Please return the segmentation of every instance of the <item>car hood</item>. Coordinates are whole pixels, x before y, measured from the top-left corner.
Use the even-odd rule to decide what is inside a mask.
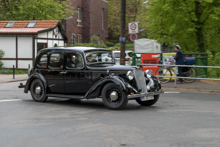
[[[118,71],[127,71],[136,69],[139,68],[135,66],[131,66],[119,65],[113,65],[111,66],[94,67],[88,67],[88,69],[95,70],[103,70]]]

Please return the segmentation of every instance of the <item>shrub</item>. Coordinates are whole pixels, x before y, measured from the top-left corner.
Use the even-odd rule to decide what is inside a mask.
[[[1,60],[3,57],[5,53],[1,48],[0,51],[0,70],[3,66],[3,62],[2,64]]]
[[[220,66],[220,52],[219,52],[214,55],[209,51],[207,51],[208,53],[208,66]],[[220,69],[214,68],[208,68],[208,76],[212,78],[219,78],[220,76]]]
[[[71,46],[80,46],[93,47],[102,48],[106,48],[108,47],[104,44],[100,44],[90,43],[77,43]]]

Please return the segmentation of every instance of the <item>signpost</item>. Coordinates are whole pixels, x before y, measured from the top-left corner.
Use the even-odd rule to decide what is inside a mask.
[[[129,34],[135,34],[139,33],[139,22],[130,22],[132,23],[128,23],[128,28]]]
[[[131,34],[130,37],[131,41],[133,41],[137,39],[137,35],[135,34]]]
[[[119,37],[119,42],[125,42],[126,40],[126,38],[124,37]]]

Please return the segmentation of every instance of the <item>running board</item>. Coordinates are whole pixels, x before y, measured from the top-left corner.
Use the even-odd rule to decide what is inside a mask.
[[[51,97],[55,97],[64,98],[77,99],[84,99],[84,96],[82,95],[70,95],[56,94],[46,94],[46,96]]]

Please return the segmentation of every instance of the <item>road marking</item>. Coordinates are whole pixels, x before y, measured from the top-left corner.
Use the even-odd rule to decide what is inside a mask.
[[[175,92],[167,91],[169,92],[165,91],[165,93],[181,93],[179,92]]]
[[[0,102],[7,102],[14,101],[18,101],[22,99],[10,99],[8,100],[0,100]]]

